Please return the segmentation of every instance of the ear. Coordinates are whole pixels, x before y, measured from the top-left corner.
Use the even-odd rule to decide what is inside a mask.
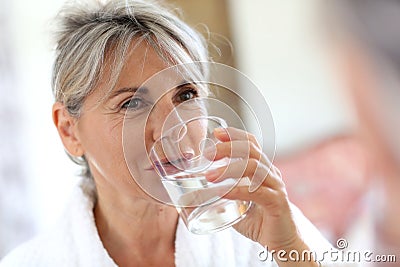
[[[56,127],[63,144],[68,153],[72,156],[79,157],[84,155],[84,151],[77,134],[77,129],[76,125],[77,119],[71,116],[64,105],[59,102],[53,103],[52,113],[53,121]]]

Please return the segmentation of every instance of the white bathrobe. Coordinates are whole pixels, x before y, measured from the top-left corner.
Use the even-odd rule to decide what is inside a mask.
[[[53,228],[15,249],[0,262],[1,267],[68,267],[73,266],[92,267],[112,267],[117,266],[103,246],[97,231],[94,219],[93,210],[95,198],[95,189],[93,183],[88,179],[82,179],[73,192],[71,198],[63,215]],[[175,266],[180,267],[205,267],[222,266],[226,267],[243,266],[277,266],[271,259],[271,255],[266,253],[262,246],[244,237],[231,228],[211,235],[196,235],[189,232],[180,219],[176,232],[175,249]],[[313,251],[320,252],[333,250],[327,242],[303,215],[297,210],[296,219],[304,237]],[[322,266],[351,266],[342,263],[330,264],[322,263]],[[158,257],[152,251],[148,251],[148,257]]]

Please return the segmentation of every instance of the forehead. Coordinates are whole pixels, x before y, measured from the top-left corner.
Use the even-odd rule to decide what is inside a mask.
[[[137,43],[133,41],[129,47],[126,59],[124,59],[124,64],[114,87],[114,90],[119,88],[128,87],[138,87],[142,85],[146,81],[157,73],[169,67],[168,65],[152,47],[144,41]]]
[[[160,56],[160,52],[157,51],[145,41],[140,41],[138,42],[134,40],[130,45],[126,56],[123,60],[123,65],[114,84],[111,86],[103,86],[104,90],[101,90],[106,98],[111,95],[112,95],[122,88],[137,88],[146,89],[153,97],[160,96],[169,91],[193,79],[193,70],[198,68],[192,64],[188,64],[190,68],[185,67],[188,65],[175,65],[171,62],[167,62],[164,58]],[[112,73],[112,59],[107,59],[111,64],[106,64],[106,73]],[[103,77],[102,85],[103,84],[107,83],[107,78]]]
[[[198,64],[192,61],[190,63],[174,65],[173,55],[170,57],[152,47],[147,41],[143,40],[139,41],[134,39],[130,44],[122,60],[112,53],[119,53],[111,48],[107,54],[104,61],[103,70],[96,87],[85,100],[84,106],[96,106],[108,100],[121,92],[135,91],[142,92],[146,91],[153,100],[157,99],[166,93],[171,92],[176,88],[183,84],[190,83],[194,81],[203,81],[201,70]],[[207,95],[206,86],[198,84],[197,87],[202,95]],[[123,63],[119,65],[119,62]]]
[[[122,88],[138,88],[143,86],[145,81],[156,74],[165,69],[168,68],[168,64],[160,56],[149,44],[144,41],[138,42],[137,40],[133,40],[130,44],[120,65],[119,66],[120,55],[112,55],[119,52],[113,51],[112,48],[106,54],[102,71],[100,72],[100,76],[96,86],[85,99],[83,104],[84,108],[89,110],[96,107],[108,100],[111,96]]]

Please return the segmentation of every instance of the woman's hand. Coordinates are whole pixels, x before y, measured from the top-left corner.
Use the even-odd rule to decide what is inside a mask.
[[[301,238],[293,217],[284,183],[281,178],[280,172],[269,160],[266,155],[262,152],[261,147],[254,136],[244,131],[232,127],[224,129],[218,129],[213,133],[222,142],[217,144],[214,159],[217,160],[225,157],[237,159],[233,161],[226,167],[222,167],[216,170],[210,171],[206,174],[207,180],[214,182],[222,181],[227,178],[236,178],[249,177],[251,181],[250,186],[237,186],[225,195],[224,198],[238,200],[252,201],[256,205],[251,208],[245,219],[233,226],[238,232],[268,248],[269,251],[274,250],[276,251],[283,250],[287,251],[294,250],[301,252],[308,249]],[[314,266],[315,262],[308,262],[305,266]],[[294,266],[303,266],[304,263],[297,262]],[[279,266],[290,264],[281,262]]]

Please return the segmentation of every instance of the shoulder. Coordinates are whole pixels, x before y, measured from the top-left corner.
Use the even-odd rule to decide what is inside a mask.
[[[39,266],[43,267],[50,266],[64,267],[69,266],[90,266],[103,267],[116,266],[104,248],[101,241],[96,228],[93,212],[93,208],[95,200],[95,191],[94,182],[87,180],[81,180],[74,189],[68,202],[61,216],[54,226],[35,238],[23,244],[14,250],[0,262],[0,267],[7,267],[30,266],[34,267]]]
[[[69,212],[71,211],[70,202],[64,209],[60,218],[55,222],[53,226],[40,233],[32,239],[20,245],[3,258],[0,264],[1,267],[35,266],[76,266],[73,261],[76,254],[74,251],[76,246],[77,236],[74,230],[77,226],[75,217],[80,215]]]
[[[43,234],[19,246],[13,250],[0,261],[0,267],[7,267],[30,266],[34,267],[37,266],[68,266],[68,257],[65,257],[61,251],[56,251],[55,248],[57,247],[54,239],[46,238],[47,234]],[[63,265],[59,264],[61,263],[66,263]]]

